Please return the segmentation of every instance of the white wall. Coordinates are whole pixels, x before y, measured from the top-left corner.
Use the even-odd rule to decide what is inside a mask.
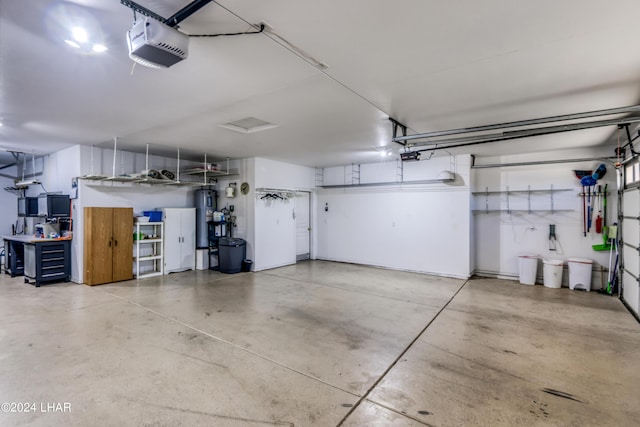
[[[358,263],[446,276],[466,278],[471,275],[471,267],[469,238],[470,234],[470,186],[469,182],[470,156],[445,156],[417,162],[406,162],[400,165],[403,169],[404,183],[399,185],[334,188],[318,190],[316,213],[317,217],[317,258],[337,261]],[[398,180],[398,162],[387,162],[360,166],[360,183],[364,184],[381,181],[381,177]],[[324,169],[324,185],[339,185],[349,181],[351,174],[351,166]],[[442,170],[453,171],[457,177],[454,183],[411,184],[410,181],[437,179]]]
[[[294,200],[269,200],[260,198],[263,194],[259,193],[254,195],[255,203],[255,259],[254,270],[258,271],[296,263],[295,239]],[[255,189],[270,188],[288,190],[299,190],[312,191],[314,187],[315,169],[261,158],[255,158]]]
[[[17,195],[4,190],[4,188],[14,186],[13,180],[5,177],[0,177],[0,209],[1,213],[0,218],[0,235],[11,235],[12,225],[15,225],[18,219],[17,214]],[[2,173],[11,176],[15,176],[17,172],[16,167],[12,167],[1,170]]]
[[[609,252],[595,252],[591,246],[603,243],[602,235],[594,232],[597,209],[593,214],[592,232],[585,237],[583,233],[583,203],[579,194],[583,189],[572,170],[595,170],[601,161],[588,161],[583,163],[567,163],[527,166],[518,166],[483,169],[472,169],[473,192],[507,190],[549,189],[552,184],[554,189],[567,189],[571,191],[554,193],[554,208],[569,212],[499,213],[477,213],[473,215],[474,225],[473,236],[476,272],[485,275],[513,278],[518,277],[518,254],[533,253],[542,257],[565,260],[574,257],[593,259],[592,289],[601,289],[600,266],[608,267]],[[607,165],[607,174],[599,183],[603,186],[608,183],[608,211],[607,220],[610,226],[617,218],[617,203],[615,170]],[[473,197],[473,209],[485,210],[487,199],[490,209],[507,209],[507,194],[486,196],[476,193]],[[531,193],[531,209],[550,209],[550,193]],[[509,209],[528,209],[530,197],[526,194],[510,194]],[[549,224],[555,224],[557,239],[557,251],[550,251],[549,237]],[[484,163],[522,161],[521,157],[503,157]],[[538,262],[538,283],[542,283],[543,263]],[[568,287],[568,273],[565,265],[564,285]],[[552,152],[547,158],[557,159]]]
[[[217,187],[218,210],[233,205],[236,218],[236,226],[232,231],[232,236],[246,240],[246,258],[254,260],[254,248],[255,232],[254,228],[255,220],[255,188],[254,181],[255,159],[251,158],[230,161],[229,168],[238,173],[227,177],[217,177]],[[236,196],[232,198],[228,198],[225,193],[225,190],[231,182],[236,184]],[[240,187],[243,182],[249,183],[250,192],[244,196],[240,191]]]

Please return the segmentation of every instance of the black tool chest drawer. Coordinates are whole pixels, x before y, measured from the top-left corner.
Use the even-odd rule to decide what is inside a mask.
[[[25,282],[33,281],[37,288],[43,282],[58,280],[70,281],[70,241],[53,241],[49,242],[41,242],[25,244]]]

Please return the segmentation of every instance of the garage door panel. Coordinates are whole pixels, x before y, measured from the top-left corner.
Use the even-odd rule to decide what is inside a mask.
[[[624,242],[636,247],[640,246],[640,221],[633,219],[624,219],[623,223],[622,232],[623,233],[622,237]],[[635,256],[638,256],[637,252]]]
[[[638,251],[634,249],[624,245],[623,249],[623,254],[625,265],[624,265],[626,270],[638,277],[640,277],[640,258],[638,255]]]
[[[626,303],[637,313],[639,308],[640,302],[640,294],[639,290],[638,283],[635,278],[625,271],[622,276],[623,278],[623,297]]]
[[[637,207],[640,206],[640,191],[636,188],[629,190],[625,190],[623,194],[623,204],[622,202],[623,210],[623,214],[626,216],[637,216],[639,212]]]
[[[621,249],[624,262],[624,269],[621,273],[623,292],[622,296],[624,300],[633,311],[638,313],[640,302],[640,286],[637,280],[640,275],[640,254],[635,248],[640,247],[640,222],[637,218],[640,214],[640,192],[639,188],[631,188],[633,189],[624,190],[622,200],[622,212],[624,216],[621,229],[621,237],[624,243],[622,244]]]

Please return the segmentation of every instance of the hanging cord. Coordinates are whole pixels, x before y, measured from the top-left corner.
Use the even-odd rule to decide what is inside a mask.
[[[259,30],[255,31],[240,32],[234,33],[209,34],[190,34],[189,37],[211,37],[230,36],[243,35],[254,34],[258,34],[263,32],[265,28],[265,24],[261,24]]]
[[[437,144],[432,148],[420,150],[415,150],[420,153],[425,152],[429,152],[429,155],[423,160],[430,160],[433,156],[435,153],[438,144]],[[451,154],[450,152],[449,154]]]

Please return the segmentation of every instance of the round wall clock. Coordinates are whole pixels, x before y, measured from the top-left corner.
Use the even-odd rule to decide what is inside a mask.
[[[249,194],[248,193],[250,188],[248,183],[247,182],[243,182],[241,185],[240,190],[243,195]]]

